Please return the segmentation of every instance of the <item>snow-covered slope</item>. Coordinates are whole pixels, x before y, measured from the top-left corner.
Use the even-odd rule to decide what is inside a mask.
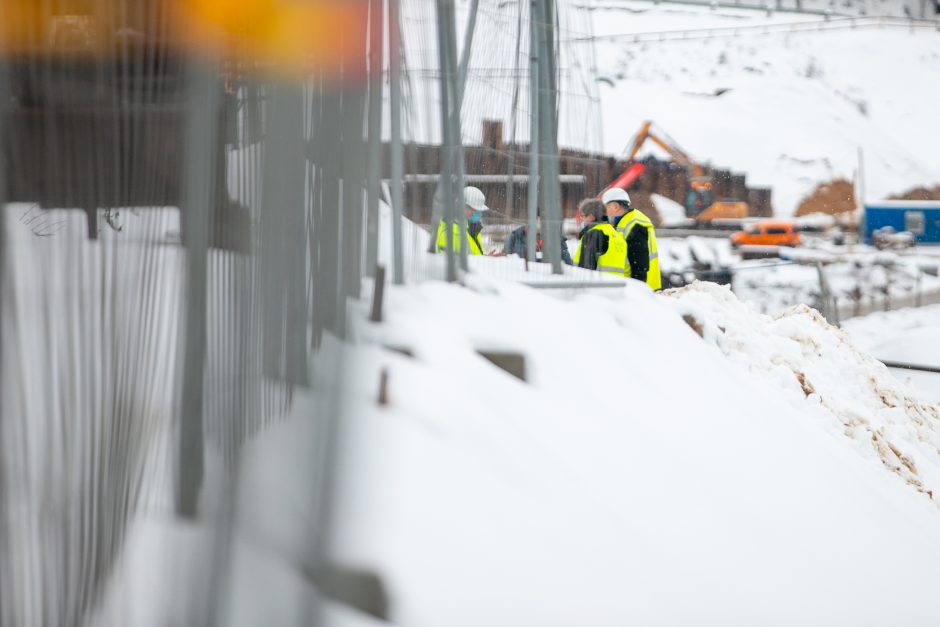
[[[761,25],[829,23],[818,17],[736,10],[638,2],[601,2],[593,13],[604,120],[605,150],[620,154],[644,120],[653,120],[696,159],[747,174],[750,185],[772,186],[776,214],[789,215],[818,182],[842,177],[852,180],[858,166],[858,148],[863,150],[866,197],[873,199],[940,181],[940,161],[933,137],[940,136],[940,118],[936,114],[940,76],[940,34],[933,30],[861,28],[818,32],[761,32]],[[716,32],[707,38],[683,41],[667,36],[664,41],[634,42],[630,34],[678,30],[744,27],[740,33]]]
[[[391,290],[386,323],[358,325],[359,346],[350,351],[333,560],[379,574],[390,596],[392,623],[412,625],[547,624],[644,624],[789,625],[934,624],[939,618],[933,592],[940,583],[940,511],[929,492],[938,485],[937,408],[917,403],[893,377],[812,312],[801,308],[775,319],[755,314],[724,289],[703,284],[657,297],[637,283],[564,301],[526,288],[475,277],[468,288],[437,283]],[[304,480],[292,495],[282,480],[304,467],[298,442],[316,441],[315,413],[301,400],[292,420],[252,447],[244,470],[248,486],[243,532],[253,545],[267,546],[287,560],[297,560],[303,537]],[[508,374],[476,354],[481,349],[518,351],[526,356],[527,383]],[[376,405],[381,371],[388,372],[388,405]],[[301,517],[288,532],[278,520]]]
[[[292,418],[250,443],[243,458],[231,578],[221,596],[230,602],[229,625],[249,625],[266,614],[285,624],[292,611],[306,612],[316,593],[310,574],[312,452],[322,441],[325,397],[340,390],[343,414],[331,562],[378,576],[388,597],[391,623],[406,625],[683,625],[933,625],[940,619],[934,593],[940,582],[940,498],[939,406],[918,402],[912,391],[811,310],[798,307],[774,319],[754,312],[723,287],[702,283],[656,296],[639,282],[563,298],[475,273],[465,287],[435,282],[389,290],[385,323],[367,323],[364,304],[356,313],[356,338],[341,361],[329,349],[312,393],[297,396]],[[205,573],[198,557],[213,545],[196,532],[147,523],[133,535],[95,625],[127,624],[143,588],[147,610],[137,625],[164,624],[203,589],[179,584],[179,572]],[[478,355],[479,350],[516,351],[526,357],[526,381],[519,380]],[[326,624],[375,625],[361,615],[332,611]],[[377,404],[382,371],[387,374],[386,405]],[[160,567],[153,571],[154,544],[159,545]],[[173,586],[153,583],[161,577],[174,579]],[[338,363],[346,374],[337,389]]]

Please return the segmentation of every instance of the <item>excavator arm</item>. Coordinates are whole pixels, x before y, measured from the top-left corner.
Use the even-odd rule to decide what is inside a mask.
[[[652,121],[647,120],[642,125],[631,141],[630,147],[627,153],[627,161],[634,160],[647,139],[664,149],[675,161],[687,167],[692,177],[704,177],[704,170],[696,163],[672,140],[667,135],[654,133],[652,129],[653,125]]]

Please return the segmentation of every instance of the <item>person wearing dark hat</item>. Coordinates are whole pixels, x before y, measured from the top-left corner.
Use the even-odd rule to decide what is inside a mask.
[[[503,254],[508,255],[515,254],[522,258],[527,258],[527,225],[523,225],[512,231],[505,244]],[[537,235],[536,240],[536,257],[535,261],[539,262],[543,261],[541,223],[541,212],[539,211],[537,215],[536,222]],[[564,235],[562,233],[561,238],[561,258],[564,263],[568,265],[573,265]]]
[[[644,214],[632,206],[629,196],[625,190],[615,187],[607,190],[603,193],[601,199],[610,223],[625,240],[627,247],[626,263],[624,275],[645,282],[654,290],[661,290],[662,284],[658,256],[658,249],[652,221]]]

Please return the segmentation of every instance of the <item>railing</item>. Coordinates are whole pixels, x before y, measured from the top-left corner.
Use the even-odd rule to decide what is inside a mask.
[[[705,28],[596,35],[573,38],[569,41],[594,41],[613,40],[639,43],[659,41],[696,40],[719,38],[732,38],[749,34],[784,34],[800,32],[822,32],[864,29],[899,29],[924,32],[933,31],[940,31],[940,22],[929,20],[922,20],[887,17],[847,17],[807,21],[727,27],[715,27]]]

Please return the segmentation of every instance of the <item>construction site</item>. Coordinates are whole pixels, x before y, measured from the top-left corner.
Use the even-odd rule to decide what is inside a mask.
[[[582,625],[935,625],[940,551],[940,167],[935,87],[940,83],[940,6],[930,0],[648,1],[644,0],[4,0],[0,19],[0,627]]]

